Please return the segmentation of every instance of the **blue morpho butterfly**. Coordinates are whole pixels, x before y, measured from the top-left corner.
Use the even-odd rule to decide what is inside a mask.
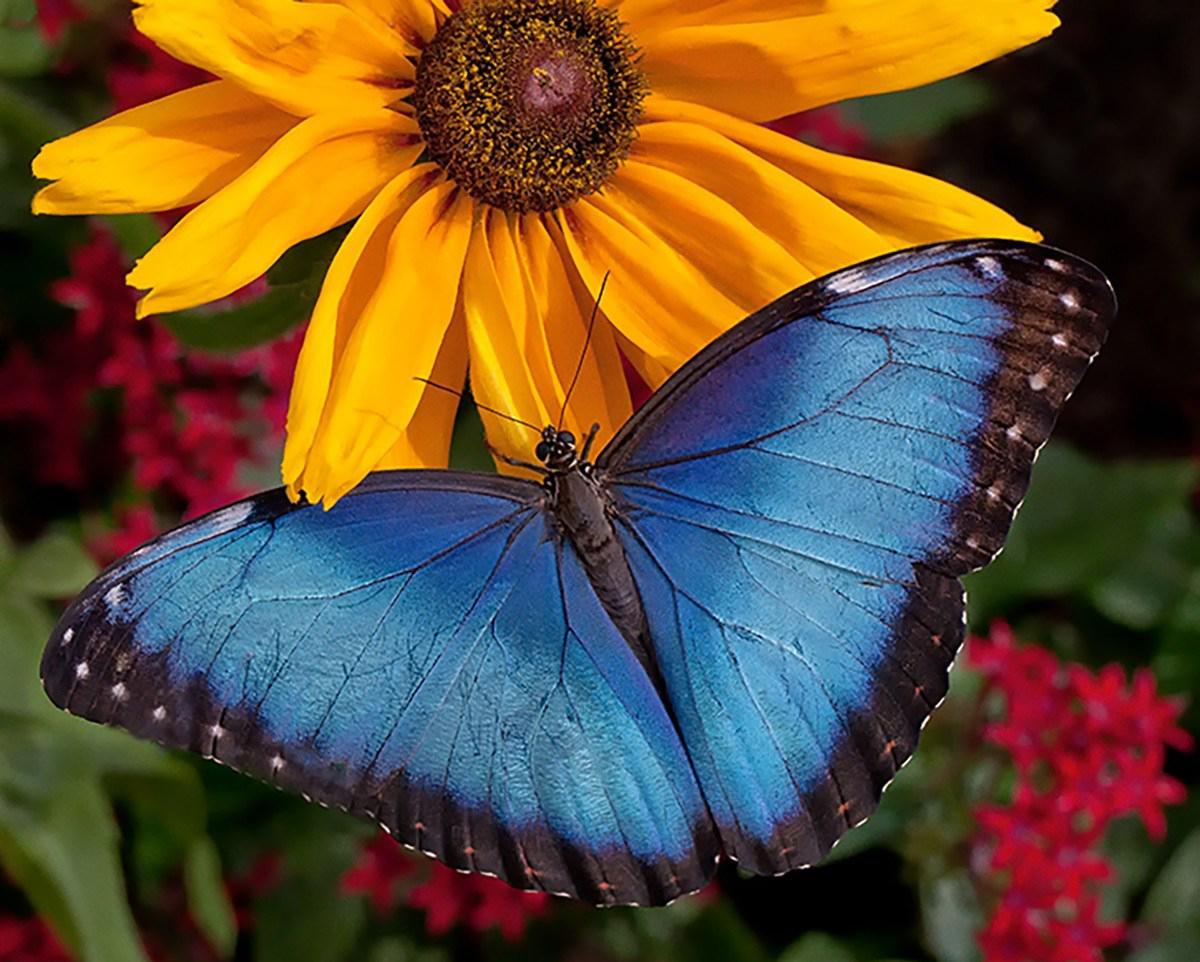
[[[64,613],[42,658],[44,686],[59,707],[170,746],[185,747],[281,787],[382,823],[396,838],[455,867],[595,903],[661,904],[704,885],[722,856],[762,875],[809,866],[874,809],[947,689],[947,672],[964,636],[963,576],[996,556],[1027,486],[1034,455],[1101,344],[1116,307],[1109,283],[1092,265],[1046,247],[986,239],[929,246],[882,257],[806,285],[745,319],[681,368],[589,463],[594,429],[577,457],[573,435],[547,427],[537,448],[544,481],[435,470],[377,472],[328,512],[269,491],[182,526],[126,556],[98,577]]]

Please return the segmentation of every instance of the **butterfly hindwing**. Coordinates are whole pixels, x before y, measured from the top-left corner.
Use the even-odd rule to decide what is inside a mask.
[[[922,724],[946,692],[948,670],[964,634],[964,599],[958,577],[987,563],[1000,548],[1028,483],[1033,456],[1103,340],[1116,306],[1106,280],[1088,264],[1045,247],[983,241],[941,245],[890,255],[805,286],[747,319],[684,366],[621,431],[598,460],[645,608],[664,687],[726,850],[751,870],[776,873],[816,861],[844,831],[874,810],[883,787],[912,752]]]
[[[243,502],[173,531],[107,570],[65,613],[43,657],[43,681],[53,701],[75,713],[172,746],[191,749],[290,790],[381,822],[400,840],[460,868],[493,873],[520,887],[570,894],[598,903],[662,902],[699,887],[712,871],[717,852],[705,806],[672,723],[637,661],[603,611],[573,551],[551,535],[539,487],[521,481],[437,472],[399,472],[373,476],[331,511],[290,505],[280,491]]]

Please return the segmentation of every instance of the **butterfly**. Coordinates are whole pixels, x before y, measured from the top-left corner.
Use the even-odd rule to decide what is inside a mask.
[[[723,857],[756,874],[776,874],[811,865],[873,810],[947,690],[947,674],[965,633],[964,576],[997,555],[1026,489],[1035,455],[1104,339],[1116,307],[1110,284],[1092,265],[1048,247],[987,239],[928,246],[884,256],[806,284],[745,319],[682,366],[591,460],[595,428],[579,450],[573,433],[547,426],[535,448],[541,480],[437,470],[376,472],[328,512],[269,491],[190,522],[141,547],[104,571],[64,612],[42,657],[43,683],[52,701],[70,712],[218,760],[282,788],[378,822],[400,841],[454,867],[599,904],[661,904],[704,886]]]

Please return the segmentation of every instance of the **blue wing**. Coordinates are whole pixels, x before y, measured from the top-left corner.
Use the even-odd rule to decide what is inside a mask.
[[[291,505],[279,491],[244,501],[169,533],[105,571],[64,614],[44,654],[43,681],[53,701],[74,713],[208,756],[318,801],[378,820],[400,840],[460,868],[492,873],[518,886],[568,894],[598,903],[665,901],[704,884],[718,854],[708,815],[677,733],[642,668],[604,613],[575,555],[551,532],[538,486],[516,480],[433,471],[375,475],[330,511]]]
[[[688,363],[630,421],[598,459],[647,615],[651,640],[669,700],[726,851],[752,870],[768,874],[813,863],[849,828],[872,812],[885,785],[913,751],[920,727],[947,691],[947,672],[964,634],[964,602],[959,576],[986,563],[998,552],[1027,485],[1034,452],[1046,440],[1059,410],[1100,346],[1116,306],[1106,280],[1090,265],[1045,247],[982,241],[935,246],[884,257],[806,286],[749,318]]]

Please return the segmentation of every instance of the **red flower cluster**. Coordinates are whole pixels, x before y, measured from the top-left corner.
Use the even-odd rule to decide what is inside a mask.
[[[985,674],[987,691],[1001,695],[1005,714],[984,728],[984,740],[1007,751],[1016,769],[1016,785],[1010,805],[982,805],[973,812],[980,829],[971,860],[999,886],[998,901],[979,939],[986,962],[1102,962],[1102,950],[1123,938],[1124,924],[1098,918],[1101,889],[1114,873],[1098,849],[1112,820],[1131,814],[1138,816],[1155,839],[1166,833],[1163,806],[1184,801],[1185,786],[1163,773],[1167,745],[1186,751],[1193,739],[1176,724],[1183,707],[1159,696],[1149,670],[1139,670],[1128,685],[1123,668],[1112,664],[1095,673],[1082,666],[1062,662],[1042,647],[1017,644],[1009,626],[998,622],[987,637],[972,638],[968,650],[970,663]]]
[[[0,918],[0,962],[71,962],[70,958],[47,925],[38,918],[21,918],[5,916]]]
[[[810,141],[823,148],[851,155],[861,155],[866,151],[868,144],[867,130],[848,120],[838,107],[832,106],[802,112],[766,122],[764,126],[790,137],[806,141]]]
[[[425,911],[427,931],[432,935],[442,935],[461,923],[481,932],[495,927],[509,940],[521,939],[529,919],[546,912],[550,897],[542,893],[522,892],[496,879],[474,874],[459,873],[437,862],[428,861],[430,870],[425,879],[403,893],[406,905]],[[393,908],[401,899],[399,881],[417,872],[421,862],[408,854],[387,835],[381,834],[364,846],[358,862],[342,878],[342,888],[348,894],[367,894],[381,914]]]
[[[107,60],[104,78],[114,109],[118,111],[142,104],[212,78],[206,72],[170,57],[132,27],[126,9],[121,9],[120,14],[124,19],[123,27],[112,35],[112,42],[105,54]],[[37,0],[38,21],[43,34],[49,42],[55,43],[63,38],[65,30],[72,24],[88,21],[95,15],[72,0]],[[98,54],[93,49],[88,56],[94,59]]]
[[[112,557],[140,543],[157,529],[154,504],[189,517],[225,503],[246,493],[237,473],[244,463],[264,460],[263,439],[274,444],[282,429],[283,409],[299,340],[296,336],[231,358],[183,350],[166,328],[155,322],[134,319],[134,295],[122,281],[128,265],[111,235],[97,226],[90,240],[70,253],[71,275],[53,286],[52,297],[75,311],[74,325],[46,336],[36,349],[16,344],[0,364],[0,417],[29,438],[30,463],[23,467],[40,482],[78,490],[105,486],[93,469],[105,463],[132,482],[133,500],[119,515],[120,530],[98,552]]]

